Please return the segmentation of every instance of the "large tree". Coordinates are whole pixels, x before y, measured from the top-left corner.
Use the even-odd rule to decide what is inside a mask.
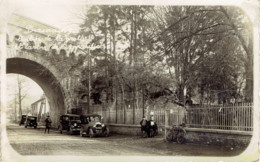
[[[105,90],[106,94],[106,101],[117,101],[120,92],[123,102],[130,102],[131,107],[135,109],[140,107],[140,101],[151,100],[156,96],[173,94],[173,96],[178,95],[176,100],[185,104],[185,101],[191,97],[195,97],[199,98],[201,103],[209,102],[215,102],[217,97],[219,103],[224,103],[232,96],[248,96],[247,101],[252,101],[252,80],[253,74],[252,67],[252,30],[249,19],[246,16],[240,9],[234,7],[204,6],[159,6],[155,7],[149,6],[90,6],[87,11],[84,23],[81,26],[80,34],[91,37],[90,43],[101,47],[90,51],[93,63],[90,69],[92,75],[92,89],[95,94]],[[84,74],[84,69],[81,77],[87,80],[88,76]],[[85,69],[86,74],[89,69]],[[245,94],[242,89],[246,89]]]

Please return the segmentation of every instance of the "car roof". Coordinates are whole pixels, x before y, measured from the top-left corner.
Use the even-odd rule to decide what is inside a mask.
[[[80,115],[83,117],[96,116],[102,116],[98,114],[88,114],[86,115]]]
[[[26,117],[31,117],[38,118],[36,116],[28,116]]]
[[[80,115],[74,114],[67,114],[63,115],[60,116],[69,116],[76,117],[80,117]]]

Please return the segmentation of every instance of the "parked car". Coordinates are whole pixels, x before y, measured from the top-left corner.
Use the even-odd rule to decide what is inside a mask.
[[[81,135],[84,136],[89,136],[91,138],[95,136],[109,136],[109,129],[103,122],[102,124],[102,119],[101,115],[95,114],[91,114],[87,115],[81,115],[80,120],[81,118]]]
[[[58,131],[59,130],[62,135],[63,131],[65,131],[71,135],[74,134],[80,134],[81,126],[80,116],[75,114],[64,114],[66,115],[61,115],[60,118],[60,123],[58,127]]]
[[[27,116],[28,115],[22,115],[21,119],[19,123],[20,126],[24,124],[25,124],[25,123]]]
[[[37,117],[35,116],[27,116],[26,119],[25,124],[25,128],[30,127],[32,127],[37,128],[37,124],[38,126],[37,121]]]

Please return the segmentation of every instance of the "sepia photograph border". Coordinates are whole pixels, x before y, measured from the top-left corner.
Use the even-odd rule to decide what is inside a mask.
[[[178,6],[182,5],[203,6],[212,5],[235,6],[245,11],[250,18],[253,24],[253,36],[254,44],[253,48],[254,60],[254,91],[253,95],[254,101],[253,105],[254,107],[253,124],[254,122],[253,135],[250,144],[244,152],[237,156],[231,157],[217,157],[201,156],[197,157],[191,156],[157,156],[153,157],[141,156],[69,156],[52,156],[48,155],[44,156],[22,156],[15,151],[9,143],[8,140],[6,128],[6,56],[6,30],[8,20],[14,9],[15,0],[7,1],[9,0],[0,0],[0,37],[1,83],[1,159],[3,162],[20,161],[161,161],[165,162],[178,161],[259,161],[259,106],[259,98],[260,94],[259,87],[260,82],[259,65],[259,15],[259,2],[256,0],[229,0],[228,2],[224,0],[148,0],[127,0],[123,1],[117,0],[85,0],[87,1],[77,0],[73,1],[67,0],[44,0],[48,3],[81,3],[85,5],[147,5],[158,6],[167,5]]]

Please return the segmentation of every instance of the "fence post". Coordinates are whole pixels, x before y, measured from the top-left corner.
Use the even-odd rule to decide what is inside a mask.
[[[167,110],[166,109],[166,105],[164,109],[165,121],[165,129],[164,127],[165,138],[166,140],[166,133],[167,131],[166,130],[168,123],[167,124],[168,119]]]

